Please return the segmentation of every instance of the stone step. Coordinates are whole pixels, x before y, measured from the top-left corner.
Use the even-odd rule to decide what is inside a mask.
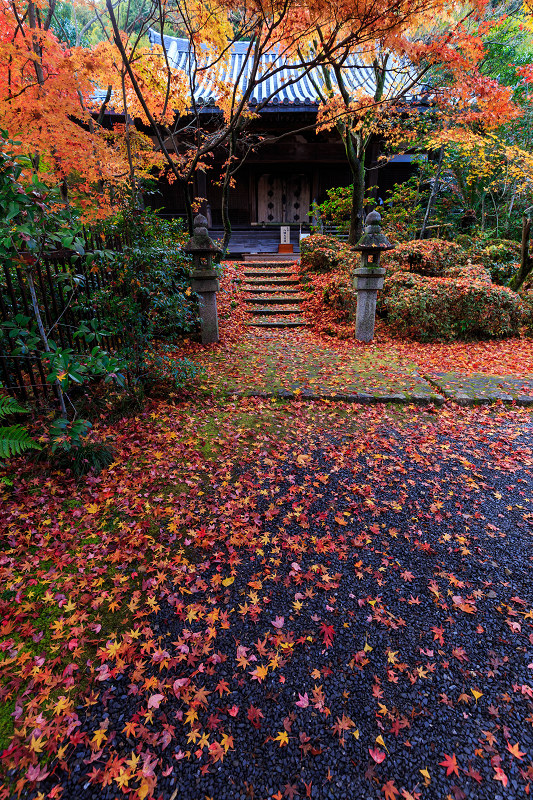
[[[259,288],[255,289],[248,289],[244,288],[242,292],[247,292],[250,294],[275,294],[277,290],[273,289],[263,289]],[[283,292],[283,294],[298,294],[300,291],[300,289],[279,289],[280,292]]]
[[[274,286],[283,286],[287,285],[292,286],[299,284],[299,278],[287,278],[283,279],[277,278],[272,279],[265,279],[256,281],[250,280],[247,282],[249,287],[253,287],[257,286],[261,287]]]
[[[245,298],[245,303],[260,304],[294,304],[304,300],[305,298],[301,296],[296,296],[292,297],[283,297],[279,298],[273,297],[255,297]]]
[[[262,321],[255,321],[246,324],[250,327],[271,328],[287,328],[306,327],[306,322],[302,319],[296,319],[298,320]]]
[[[260,315],[265,316],[274,315],[284,315],[299,314],[301,310],[297,307],[285,308],[274,308],[253,308],[245,309],[246,313],[253,315]]]
[[[275,265],[282,263],[288,263],[292,264],[300,262],[300,255],[298,254],[291,255],[285,254],[268,253],[262,254],[258,253],[254,254],[246,254],[243,262],[247,265],[253,264],[270,265],[270,264]]]
[[[255,270],[253,271],[245,270],[243,275],[247,278],[272,277],[294,277],[294,270],[286,269],[282,270],[272,269],[270,270]]]

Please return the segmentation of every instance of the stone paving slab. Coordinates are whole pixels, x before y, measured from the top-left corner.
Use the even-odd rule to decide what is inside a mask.
[[[443,403],[444,397],[431,382],[420,374],[415,364],[406,364],[393,355],[370,353],[360,347],[348,352],[319,344],[306,335],[305,331],[295,329],[289,333],[266,329],[261,336],[250,334],[232,346],[205,353],[199,360],[206,370],[200,383],[203,389],[224,395],[324,399],[362,403],[385,402],[412,403]]]
[[[447,398],[463,405],[488,404],[495,402],[514,403],[525,406],[533,406],[533,376],[528,376],[521,378],[514,376],[505,376],[489,375],[481,373],[466,374],[453,372],[427,373],[426,378]]]

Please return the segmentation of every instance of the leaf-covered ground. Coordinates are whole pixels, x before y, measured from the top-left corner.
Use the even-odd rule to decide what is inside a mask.
[[[370,345],[316,334],[311,327],[292,330],[258,330],[246,326],[251,319],[246,313],[245,264],[233,263],[226,265],[218,298],[221,322],[221,345],[208,351],[195,343],[187,345],[187,353],[204,366],[203,391],[221,396],[234,392],[240,394],[296,394],[332,397],[367,395],[374,397],[397,395],[431,400],[433,395],[465,395],[475,401],[497,396],[533,399],[533,349],[530,338],[486,342],[422,343],[392,338],[383,323],[378,320],[375,339]]]
[[[107,428],[119,447],[116,464],[78,487],[62,475],[20,474],[15,493],[4,500],[0,559],[2,687],[0,696],[6,778],[0,797],[155,798],[362,798],[511,798],[527,796],[533,774],[533,598],[531,569],[533,433],[528,410],[364,407],[343,404],[220,399],[177,404],[154,403],[142,413]]]
[[[181,349],[207,367],[190,399],[149,403],[143,411],[113,423],[103,417],[94,434],[114,442],[117,460],[110,468],[79,483],[42,465],[19,464],[14,490],[1,496],[0,535],[0,798],[159,798],[166,800],[322,798],[452,800],[528,797],[533,776],[532,418],[527,408],[358,406],[339,402],[227,397],[231,391],[328,391],[333,396],[350,386],[380,396],[393,390],[418,393],[426,375],[442,374],[442,386],[508,391],[512,383],[477,375],[515,376],[514,394],[526,391],[533,361],[528,341],[427,346],[390,339],[381,328],[370,346],[317,338],[312,332],[248,332],[240,288],[240,267],[229,265],[219,294],[222,344],[208,351],[195,344]]]

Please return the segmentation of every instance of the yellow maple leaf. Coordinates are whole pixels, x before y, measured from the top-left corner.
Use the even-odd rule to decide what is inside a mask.
[[[106,731],[102,729],[98,729],[94,734],[91,741],[91,745],[95,744],[95,749],[98,750],[100,749],[103,742],[107,739],[107,735]]]
[[[473,689],[471,689],[471,692],[475,699],[477,705],[477,701],[482,695],[483,697],[483,693],[477,690]]]
[[[419,770],[422,775],[423,776],[425,781],[425,785],[428,786],[431,780],[431,777],[429,771],[425,768]]]
[[[231,585],[234,581],[235,580],[235,576],[232,576],[222,580],[222,585],[226,587]]]
[[[285,731],[280,731],[274,739],[273,741],[279,741],[279,747],[286,746],[288,743],[288,733]]]

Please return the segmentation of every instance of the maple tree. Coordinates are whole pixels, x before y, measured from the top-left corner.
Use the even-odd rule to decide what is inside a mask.
[[[134,132],[127,116],[125,124],[108,131],[103,124],[108,99],[98,103],[96,91],[99,85],[116,87],[121,77],[103,43],[94,48],[68,45],[59,40],[53,29],[55,2],[22,2],[3,3],[0,12],[0,127],[18,142],[18,153],[26,157],[34,174],[50,185],[59,187],[61,199],[65,203],[79,206],[89,220],[107,217],[135,192],[135,178],[146,178],[159,160],[150,140],[138,131]]]
[[[152,18],[144,23],[159,32],[160,43],[149,57],[140,45],[142,30],[134,35],[121,32],[111,1],[106,7],[113,27],[113,39],[127,74],[129,95],[144,122],[150,125],[158,147],[165,158],[170,179],[179,181],[192,207],[191,182],[196,174],[210,171],[214,152],[225,148],[227,154],[222,180],[223,198],[227,197],[236,170],[250,148],[259,146],[260,140],[248,134],[249,123],[276,94],[272,79],[282,74],[284,85],[288,86],[307,75],[314,81],[317,70],[321,70],[325,81],[324,89],[317,88],[327,101],[329,116],[322,114],[321,124],[325,126],[338,111],[330,79],[332,73],[343,91],[342,66],[359,57],[355,71],[369,58],[376,73],[377,93],[371,104],[382,101],[390,49],[405,53],[407,32],[427,16],[447,11],[445,0],[421,0],[369,7],[352,0],[341,5],[333,17],[328,3],[285,3],[280,5],[260,4],[235,11],[233,5],[222,0],[208,4],[188,3],[177,11],[163,4],[156,4]],[[165,26],[171,23],[188,42],[190,55],[186,72],[173,68],[165,40]],[[239,79],[230,84],[222,79],[233,45],[240,40],[246,44],[238,70],[248,78],[242,88]],[[348,134],[347,120],[358,103],[343,93],[340,126],[345,126],[347,148],[361,127],[356,118]],[[137,79],[134,73],[148,57],[152,58],[151,73],[162,77],[162,82],[156,91],[152,81]],[[197,87],[209,85],[210,101],[217,113],[208,114],[196,97]],[[259,86],[264,88],[262,101],[252,104],[251,99]],[[223,214],[227,240],[230,224],[226,209]],[[383,56],[371,58],[378,44]],[[358,165],[363,156],[358,150]]]

